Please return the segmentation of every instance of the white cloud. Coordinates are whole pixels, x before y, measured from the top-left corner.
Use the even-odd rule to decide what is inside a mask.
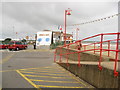
[[[64,10],[68,8],[71,8],[72,10],[72,14],[71,16],[67,16],[67,24],[69,25],[73,24],[77,24],[91,20],[97,19],[103,17],[104,17],[118,13],[118,11],[117,2],[98,2],[100,3],[94,2],[88,2],[90,3],[82,2],[77,3],[75,2],[72,3],[68,2],[44,2],[46,3],[41,2],[35,3],[37,2],[4,2],[3,4],[2,2],[3,12],[3,33],[4,31],[3,36],[13,36],[12,31],[11,31],[13,26],[15,26],[15,30],[19,33],[23,33],[24,35],[22,36],[33,34],[40,30],[47,29],[53,29],[51,30],[57,29],[57,26],[60,25],[64,25]],[[82,37],[85,37],[91,34],[92,35],[97,33],[108,32],[115,32],[119,29],[116,28],[118,27],[117,24],[118,23],[116,18],[115,18],[108,20],[92,24],[85,25],[81,26],[77,26],[80,27],[81,33],[83,33]],[[72,29],[69,29],[68,32],[72,32]],[[71,27],[74,29],[77,27]],[[10,33],[8,33],[6,32],[10,31]],[[22,34],[18,35],[21,36]],[[110,22],[112,23],[109,23]]]
[[[3,2],[118,2],[120,0],[88,0],[90,1],[86,0],[0,0]]]

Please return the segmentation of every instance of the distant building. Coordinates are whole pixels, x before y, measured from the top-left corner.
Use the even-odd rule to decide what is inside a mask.
[[[64,37],[63,32],[58,31],[45,30],[37,32],[37,37],[36,44],[37,46],[44,45],[48,45],[58,42],[64,42]],[[67,37],[66,42],[72,42],[73,38],[72,34],[66,34],[66,39]]]
[[[64,42],[64,36],[63,32],[57,32],[59,31],[55,32],[57,31],[53,31],[53,41],[54,43],[59,42]],[[73,40],[73,35],[71,34],[66,34],[66,42],[72,42]]]
[[[45,31],[41,31],[37,32],[37,37],[36,44],[37,46],[44,45],[50,45],[52,42],[52,31],[48,30],[43,30]]]

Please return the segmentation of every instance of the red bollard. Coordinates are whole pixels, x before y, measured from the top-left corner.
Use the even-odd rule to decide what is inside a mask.
[[[110,55],[110,50],[109,52],[110,48],[110,41],[108,41],[108,58]]]

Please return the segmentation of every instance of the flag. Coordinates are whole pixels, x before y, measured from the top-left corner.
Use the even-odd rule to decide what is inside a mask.
[[[62,26],[61,25],[57,27],[59,28],[57,29],[62,30]]]

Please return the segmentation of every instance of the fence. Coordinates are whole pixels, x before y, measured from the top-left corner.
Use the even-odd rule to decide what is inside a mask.
[[[102,68],[101,64],[102,60],[103,52],[107,52],[107,56],[110,57],[110,55],[111,57],[110,52],[115,52],[115,58],[113,59],[114,63],[114,76],[118,76],[118,73],[116,69],[117,69],[117,65],[118,61],[120,61],[118,58],[119,58],[119,51],[120,53],[119,45],[120,41],[119,43],[120,37],[120,32],[116,33],[105,33],[99,34],[89,37],[85,38],[81,40],[79,40],[73,43],[67,44],[55,49],[54,56],[54,62],[56,62],[56,55],[57,55],[56,53],[59,48],[60,52],[59,57],[60,55],[59,62],[63,61],[62,60],[62,56],[65,55],[66,57],[66,63],[69,67],[68,56],[69,54],[73,54],[78,53],[78,67],[82,66],[80,64],[80,53],[85,52],[92,51],[95,55],[97,51],[98,52],[99,52],[100,57],[98,61],[98,66],[99,70],[102,70]],[[80,45],[83,41],[95,38],[95,37],[99,37],[99,41],[94,43],[92,43],[85,45],[82,46],[83,49],[80,50],[81,46],[80,48]],[[78,45],[78,48],[76,49],[80,49],[75,52],[69,52],[69,49],[71,45],[76,45],[74,46]],[[117,39],[105,40],[104,41],[104,37],[109,35],[110,35],[111,35],[115,38]],[[113,41],[116,47],[115,49],[111,49],[110,47],[111,45],[111,41],[113,44]],[[63,53],[62,50],[62,48],[67,48],[67,53]],[[107,48],[103,48],[103,43],[107,43]],[[93,49],[89,48],[90,49],[86,49],[86,47],[90,46],[93,45]],[[97,49],[96,46],[98,43],[99,45],[99,46]]]

